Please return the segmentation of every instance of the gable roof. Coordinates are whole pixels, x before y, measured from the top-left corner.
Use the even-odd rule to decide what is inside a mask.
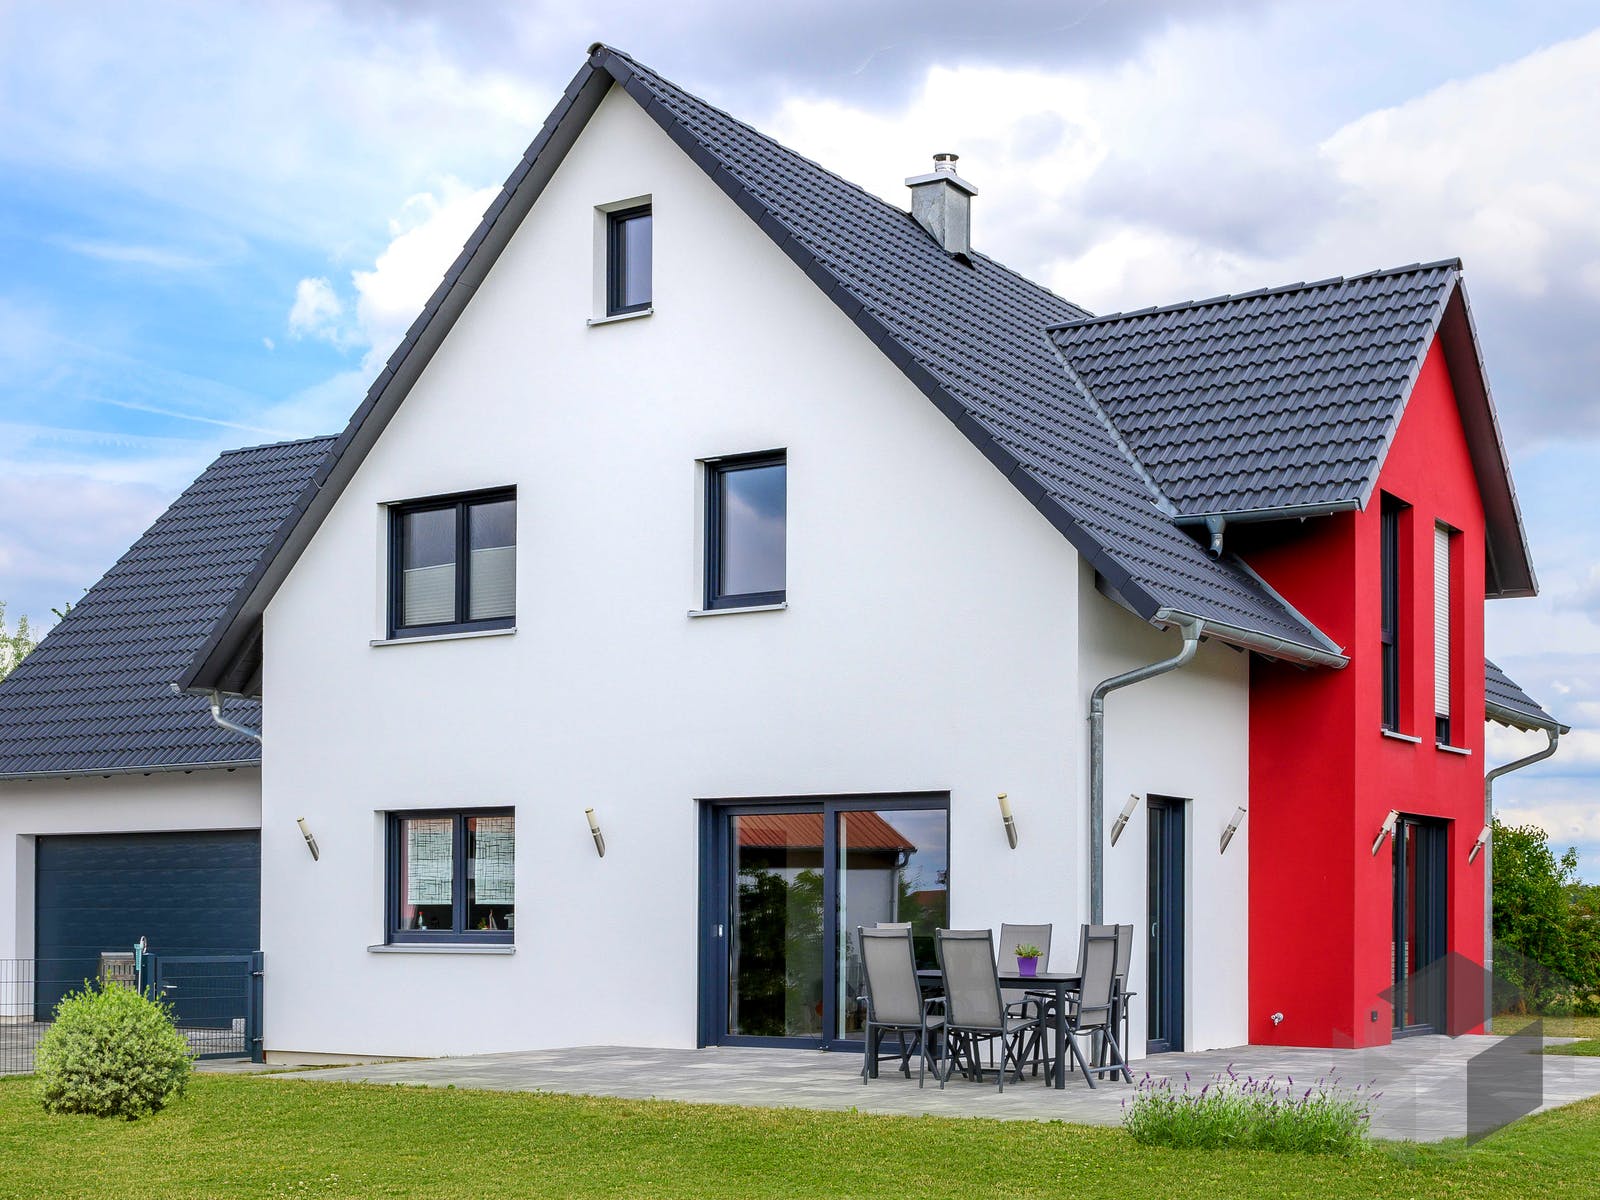
[[[66,775],[129,773],[257,764],[259,745],[214,724],[203,702],[173,692],[172,685],[238,590],[331,444],[329,437],[224,452],[198,477],[0,685],[0,779]],[[228,706],[230,719],[257,726],[260,708],[251,700]]]
[[[1068,322],[1051,331],[1056,344],[1172,506],[1179,524],[1203,523],[1207,517],[1251,520],[1365,508],[1436,333],[1443,342],[1486,515],[1489,553],[1487,594],[1530,595],[1535,589],[1531,559],[1467,310],[1459,260],[1444,261]]]
[[[1107,590],[1146,620],[1165,625],[1182,615],[1203,619],[1210,636],[1294,660],[1340,666],[1346,661],[1337,647],[1236,559],[1214,560],[1172,517],[1109,421],[1065,367],[1044,329],[1086,316],[1085,311],[976,252],[963,261],[944,252],[909,215],[734,119],[610,47],[597,43],[441,284],[373,385],[315,479],[295,504],[302,514],[264,553],[226,618],[198,650],[183,685],[237,692],[257,670],[252,642],[266,604],[416,380],[612,85],[621,87],[985,455],[1094,567]]]
[[[1553,717],[1493,662],[1486,659],[1485,691],[1487,719],[1516,728],[1527,730],[1553,730],[1562,734],[1570,732],[1570,728]]]

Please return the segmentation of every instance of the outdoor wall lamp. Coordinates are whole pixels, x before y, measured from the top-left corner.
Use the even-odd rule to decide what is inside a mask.
[[[1109,840],[1111,845],[1115,846],[1133,814],[1140,800],[1140,796],[1136,794],[1130,794],[1128,800],[1115,820],[1110,831]]]
[[[1475,862],[1476,858],[1483,852],[1491,837],[1491,829],[1490,825],[1485,825],[1481,830],[1469,851],[1469,865]]]
[[[594,808],[586,808],[585,813],[598,856],[603,858],[606,852],[606,846],[604,836],[598,824]]]
[[[1378,834],[1373,843],[1371,852],[1374,857],[1378,854],[1386,839],[1392,835],[1399,819],[1399,814],[1397,810],[1390,810],[1385,818]]]
[[[318,861],[320,857],[318,844],[313,834],[309,829],[305,817],[297,818],[297,823],[310,853],[314,861]]]
[[[1247,809],[1241,806],[1236,809],[1234,816],[1224,829],[1220,837],[1219,854],[1224,854],[1246,815]]]
[[[999,793],[997,797],[1001,814],[1006,837],[1010,848],[1014,850],[1017,846],[1018,838],[1016,825],[1007,793]]]

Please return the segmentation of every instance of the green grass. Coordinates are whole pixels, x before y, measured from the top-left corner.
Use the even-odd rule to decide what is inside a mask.
[[[1507,1035],[1516,1033],[1536,1020],[1543,1020],[1543,1037],[1600,1038],[1600,1017],[1570,1016],[1539,1016],[1535,1014],[1501,1014],[1493,1019],[1493,1034],[1498,1035]]]
[[[1595,1163],[1600,1160],[1600,1099],[1520,1122],[1475,1147],[1382,1145],[1345,1159],[1246,1151],[1183,1151],[1141,1147],[1122,1131],[1054,1124],[893,1117],[296,1081],[244,1076],[198,1076],[184,1101],[135,1123],[43,1114],[30,1079],[0,1080],[0,1196],[69,1198],[330,1196],[731,1198],[1057,1196],[1208,1198],[1250,1196],[1337,1200],[1344,1197],[1539,1198],[1597,1194]]]
[[[1544,1053],[1548,1055],[1571,1056],[1589,1056],[1600,1057],[1600,1039],[1589,1039],[1584,1041],[1556,1046],[1546,1047]]]

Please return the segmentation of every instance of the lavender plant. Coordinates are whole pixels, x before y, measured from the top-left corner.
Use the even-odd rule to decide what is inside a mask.
[[[1336,1076],[1321,1076],[1309,1085],[1297,1084],[1293,1078],[1241,1076],[1231,1067],[1197,1088],[1187,1073],[1180,1088],[1169,1078],[1144,1075],[1132,1097],[1124,1101],[1124,1127],[1140,1144],[1207,1149],[1235,1147],[1283,1152],[1348,1155],[1363,1146],[1372,1115],[1372,1105],[1382,1094],[1372,1091],[1372,1082],[1348,1087]]]

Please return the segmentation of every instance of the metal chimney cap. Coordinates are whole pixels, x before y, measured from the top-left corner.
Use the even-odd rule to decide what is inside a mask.
[[[934,167],[935,171],[955,173],[955,165],[959,158],[956,153],[942,152],[933,156]]]
[[[933,171],[905,179],[906,185],[915,188],[920,185],[931,183],[941,183],[952,184],[969,195],[976,195],[978,189],[959,176],[956,171],[956,164],[959,158],[958,154],[947,152],[940,152],[933,156]]]

